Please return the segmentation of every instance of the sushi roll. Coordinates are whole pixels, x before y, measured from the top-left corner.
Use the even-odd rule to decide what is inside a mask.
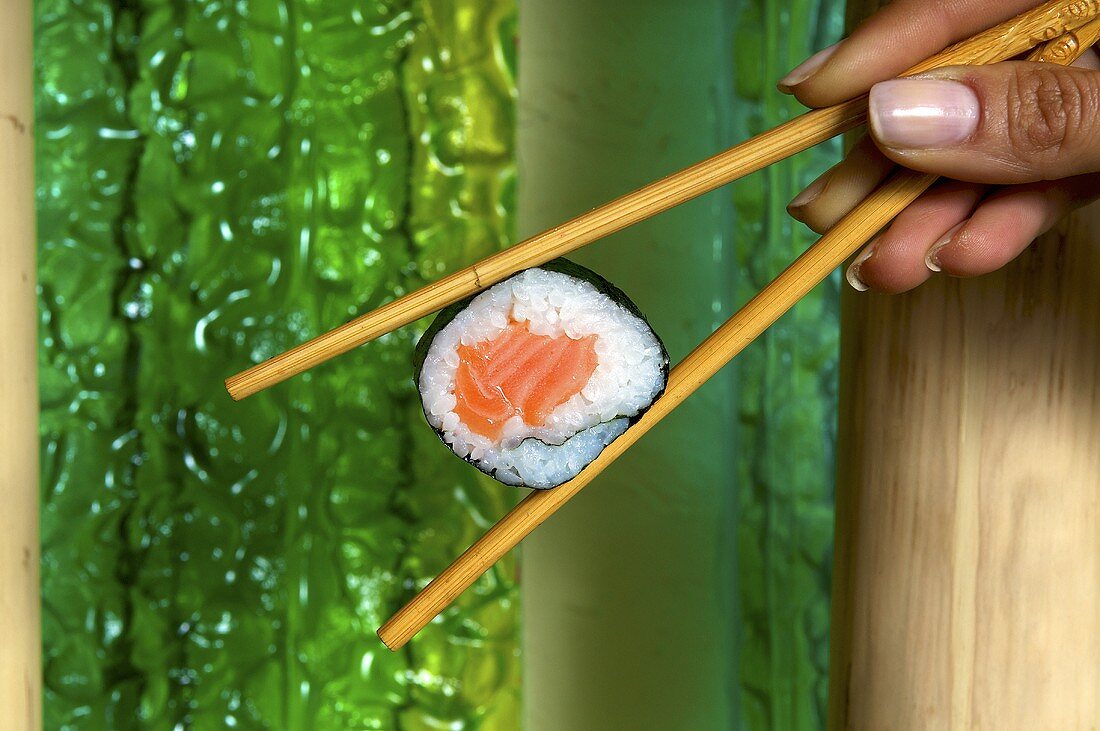
[[[553,488],[573,478],[648,409],[667,385],[669,357],[667,351],[642,314],[623,292],[589,270],[560,258],[509,277],[477,295],[443,310],[418,342],[414,356],[415,378],[427,421],[454,453],[504,484],[542,489]]]

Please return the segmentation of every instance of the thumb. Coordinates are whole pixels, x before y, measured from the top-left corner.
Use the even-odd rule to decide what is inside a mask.
[[[952,67],[914,77],[881,82],[871,89],[869,117],[873,136],[885,154],[903,166],[971,182],[1009,184],[1051,180],[1100,170],[1100,71],[1027,62],[1011,62],[982,67]]]

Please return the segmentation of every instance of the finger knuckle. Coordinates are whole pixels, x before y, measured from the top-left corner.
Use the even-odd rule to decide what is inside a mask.
[[[1100,88],[1078,75],[1040,66],[1020,69],[1010,78],[1008,92],[1008,131],[1011,143],[1019,155],[1040,163],[1045,159],[1053,159],[1064,153],[1067,143],[1078,138],[1084,121],[1092,118],[1100,107]]]

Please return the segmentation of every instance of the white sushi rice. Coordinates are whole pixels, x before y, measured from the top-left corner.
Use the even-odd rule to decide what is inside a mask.
[[[666,354],[654,333],[644,321],[587,282],[563,273],[533,268],[497,284],[482,293],[438,332],[427,352],[419,378],[419,388],[428,420],[458,455],[469,459],[504,483],[544,488],[555,486],[572,478],[627,428],[632,418],[649,406],[665,386]],[[499,337],[512,321],[526,324],[532,334],[578,339],[596,335],[594,349],[599,362],[585,387],[550,413],[543,426],[531,427],[517,414],[505,423],[498,442],[470,430],[455,411],[454,383],[459,362],[458,345],[470,346]]]

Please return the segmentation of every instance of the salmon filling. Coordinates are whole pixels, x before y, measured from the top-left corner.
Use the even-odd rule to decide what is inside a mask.
[[[584,389],[598,364],[595,348],[596,334],[575,340],[564,334],[556,337],[532,334],[526,323],[513,322],[495,338],[470,345],[458,345],[457,352],[460,360],[454,382],[455,412],[471,431],[495,441],[499,440],[505,422],[518,414],[529,427],[541,427],[553,410]]]

